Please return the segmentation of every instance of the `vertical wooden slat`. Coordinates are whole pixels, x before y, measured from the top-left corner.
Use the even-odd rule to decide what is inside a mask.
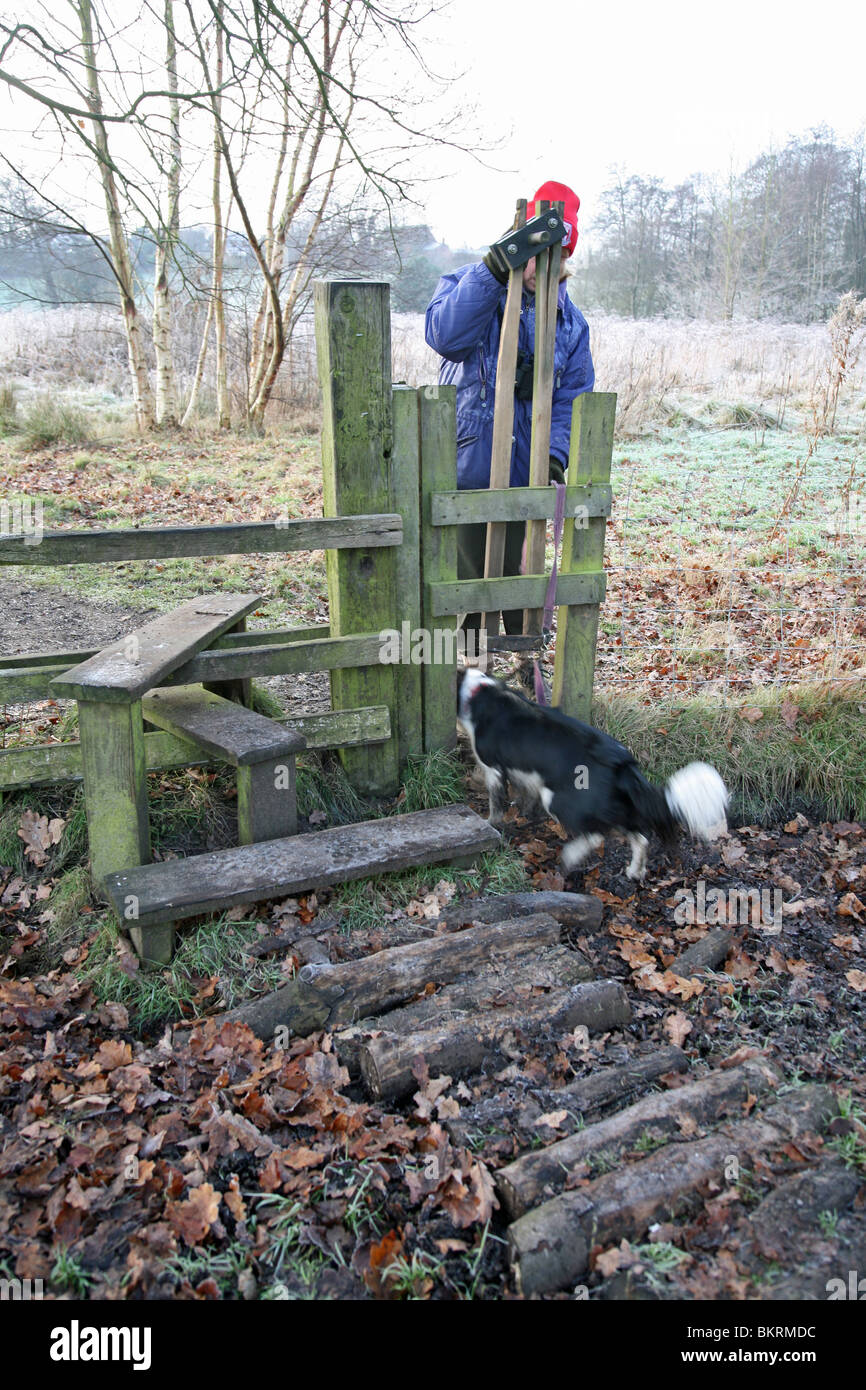
[[[509,488],[514,426],[514,392],[523,292],[523,266],[510,273],[504,312],[501,327],[495,386],[495,400],[489,488],[500,489]],[[506,535],[506,523],[489,523],[487,529],[484,574],[486,578],[501,577],[503,572]],[[483,624],[489,636],[497,636],[499,629],[499,611],[483,614]],[[523,226],[526,220],[526,200],[518,200],[514,228]]]
[[[403,542],[396,552],[396,590],[398,601],[393,625],[399,630],[405,622],[409,636],[421,627],[420,510],[420,461],[419,402],[417,390],[397,385],[393,391],[394,465],[394,509],[403,517]],[[407,758],[423,753],[423,688],[422,667],[417,663],[405,661],[395,668],[396,706],[391,712],[392,729],[396,729],[400,771],[405,768]]]
[[[420,411],[422,624],[430,637],[434,660],[423,666],[424,730],[424,751],[456,746],[456,651],[457,637],[456,616],[435,617],[432,612],[430,585],[439,581],[455,582],[457,577],[457,526],[433,527],[431,517],[431,497],[434,492],[455,490],[456,483],[456,390],[451,386],[419,388],[418,396]]]
[[[150,848],[143,723],[141,701],[121,702],[79,700],[77,705],[92,879],[97,892],[105,875],[150,862]]]
[[[330,516],[394,511],[393,448],[389,286],[383,283],[320,281],[315,284],[315,310],[318,368],[323,398],[322,458],[323,466],[323,511]],[[399,626],[394,547],[326,552],[331,634],[335,636]],[[332,705],[335,710],[382,704],[395,711],[395,667],[379,663],[369,667],[331,672]],[[399,786],[397,738],[393,736],[387,744],[340,751],[351,784],[367,795],[389,795]]]
[[[559,271],[561,258],[561,245],[557,244],[549,250],[539,254],[536,263],[536,309],[532,428],[530,456],[530,486],[544,486],[548,484],[555,357],[555,343]],[[526,532],[526,574],[544,573],[547,525],[546,521],[529,521]],[[541,633],[542,609],[524,611],[524,634],[537,634]],[[542,213],[551,210],[551,204],[542,201],[536,211]]]
[[[590,719],[599,612],[598,604],[557,608],[557,627],[552,702],[568,714],[586,721]],[[609,484],[616,406],[616,393],[587,393],[576,397],[573,409],[570,453],[567,481],[569,485],[584,483]],[[572,517],[565,520],[560,569],[562,574],[602,571],[606,528],[606,517]]]

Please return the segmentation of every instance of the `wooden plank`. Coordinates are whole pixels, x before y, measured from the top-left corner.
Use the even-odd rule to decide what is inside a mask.
[[[513,449],[514,395],[523,291],[523,267],[518,267],[509,274],[505,306],[501,324],[495,386],[494,414],[489,489],[507,489],[510,484],[511,457]],[[484,578],[500,577],[503,571],[506,535],[505,525],[487,524]],[[497,636],[499,629],[499,611],[483,614],[482,622],[489,636]],[[526,220],[526,199],[517,202],[514,228],[522,227]]]
[[[158,527],[101,531],[47,531],[38,546],[24,544],[25,537],[11,537],[0,539],[0,565],[15,566],[90,564],[219,555],[284,553],[307,550],[346,549],[400,546],[402,539],[402,518],[394,512],[356,514],[352,516],[311,518],[205,526]]]
[[[0,656],[0,675],[11,673],[20,668],[30,668],[37,669],[43,666],[56,666],[63,669],[78,664],[96,654],[98,648],[91,648],[57,652],[20,653]]]
[[[58,665],[40,665],[27,668],[20,667],[10,670],[0,670],[0,703],[7,705],[22,704],[37,700],[65,698],[53,690],[52,681],[70,669],[70,663],[65,662]]]
[[[273,645],[320,640],[330,636],[330,625],[326,623],[306,627],[271,629],[246,629],[227,633],[210,644],[208,650],[231,650],[253,646]]]
[[[556,499],[555,490],[547,485],[542,487],[511,488],[506,491],[496,491],[479,489],[438,493],[433,496],[431,510],[433,526],[479,523],[490,520],[502,521],[553,518]],[[610,488],[591,483],[566,489],[566,516],[598,517],[611,515],[612,493]]]
[[[536,319],[529,482],[531,486],[544,486],[548,484],[555,360],[555,340],[557,320],[557,303],[561,246],[558,242],[547,251],[538,255],[536,263]],[[535,574],[544,571],[547,527],[543,521],[529,521],[526,530],[525,568],[527,573]],[[524,633],[541,633],[542,607],[526,610],[524,617]],[[542,201],[535,211],[560,210],[558,205],[546,204]]]
[[[599,614],[597,605],[604,600],[603,588],[597,599],[582,607],[569,607],[572,602],[559,587],[566,578],[601,571],[603,564],[606,524],[602,517],[593,517],[579,526],[572,516],[565,521],[557,591],[558,611],[552,702],[566,713],[585,721],[590,721]],[[567,478],[569,484],[609,485],[617,395],[613,393],[585,393],[576,398],[573,409],[570,456]]]
[[[212,755],[237,767],[273,760],[294,754],[306,746],[305,738],[292,727],[288,727],[217,695],[191,685],[158,690],[142,700],[143,717],[150,723],[196,745]]]
[[[436,610],[432,598],[440,586],[457,584],[457,532],[455,526],[433,527],[430,522],[432,497],[435,493],[456,486],[457,451],[456,436],[456,389],[452,386],[432,386],[419,389],[421,452],[421,576],[422,626],[432,635],[434,649],[447,659],[423,665],[424,752],[456,746],[456,662],[458,639],[456,613],[465,609]]]
[[[465,580],[448,583],[442,582],[431,585],[431,609],[434,616],[482,609],[498,602],[503,609],[537,607],[543,603],[549,579],[543,575],[526,575],[488,580]],[[557,579],[556,596],[559,603],[572,605],[597,604],[603,600],[607,578],[602,570],[591,573],[585,572],[564,574],[560,572]]]
[[[163,684],[193,684],[230,679],[241,674],[259,678],[306,672],[380,666],[384,647],[382,632],[376,631],[299,643],[225,650],[205,650],[179,668]]]
[[[75,742],[0,750],[0,791],[40,784],[51,785],[82,780],[81,743]],[[290,725],[305,737],[308,749],[336,748],[372,742],[385,742],[391,737],[390,716],[386,707],[370,707],[365,709],[294,716]],[[212,765],[214,760],[193,744],[167,733],[160,731],[144,734],[145,763],[148,771]]]
[[[208,650],[233,650],[238,648],[319,640],[330,636],[330,624],[319,624],[307,627],[247,630],[245,624],[214,640]],[[13,680],[16,672],[20,672],[26,677],[29,672],[37,672],[40,668],[51,666],[56,668],[47,679],[85,661],[98,654],[100,648],[90,647],[76,650],[45,653],[23,653],[0,657],[0,687],[5,679]]]
[[[106,701],[127,701],[135,699],[162,682],[164,678],[205,647],[210,640],[226,631],[261,602],[260,595],[206,595],[189,601],[171,613],[163,615],[110,645],[85,662],[54,678],[51,688],[56,697]]]
[[[294,835],[297,830],[296,774],[295,759],[293,754],[277,760],[239,766],[237,781],[238,803],[238,832],[240,845],[248,845]]]
[[[207,649],[207,653],[250,651],[250,666],[239,660],[231,665],[227,680],[329,669],[334,666],[360,664],[379,659],[379,634],[338,640],[333,648],[309,645],[324,642],[328,639],[328,627],[267,632],[263,630],[244,633],[231,633],[218,639]],[[4,667],[0,671],[0,704],[13,705],[43,699],[69,699],[52,685],[54,679],[67,673],[77,661],[63,660],[60,664]],[[195,662],[172,675],[171,683],[216,683],[212,674],[218,667],[199,666]],[[91,650],[69,655],[83,662],[99,653]],[[292,648],[294,655],[282,660],[278,653]],[[242,642],[238,638],[250,639]]]
[[[410,634],[421,627],[420,520],[420,428],[418,395],[414,389],[398,386],[393,389],[392,399],[395,467],[393,476],[394,502],[404,519],[403,544],[396,552],[396,587],[400,622],[393,625],[399,629],[406,621]],[[423,753],[423,685],[421,664],[408,661],[395,669],[397,703],[395,708],[399,766],[402,774],[408,758]]]
[[[490,851],[500,844],[499,834],[466,805],[456,805],[340,827],[141,867],[110,875],[105,886],[119,912],[129,897],[135,898],[138,923],[152,925],[249,903],[424,864],[447,862]]]
[[[142,716],[140,702],[117,704],[108,702],[82,701],[78,710],[81,735],[81,755],[92,879],[98,886],[107,873],[147,863],[150,857],[149,827]]]
[[[322,455],[323,477],[323,509],[326,515],[345,517],[374,508],[393,510],[394,480],[389,285],[376,283],[317,281],[314,294],[318,367],[323,399]],[[394,550],[329,550],[326,557],[332,634],[336,637],[396,627],[399,613]],[[335,710],[376,703],[394,707],[396,681],[393,667],[376,663],[361,669],[332,667],[331,694]],[[341,757],[351,783],[367,795],[391,795],[399,785],[397,737],[388,745],[343,751]]]

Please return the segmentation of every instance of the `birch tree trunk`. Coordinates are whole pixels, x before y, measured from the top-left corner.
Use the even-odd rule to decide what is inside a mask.
[[[211,326],[213,318],[213,298],[211,297],[208,302],[207,314],[189,399],[181,421],[182,428],[186,427],[194,417],[206,360]]]
[[[221,104],[220,92],[223,84],[225,35],[222,21],[224,4],[219,0],[217,7],[218,20],[216,42],[216,111],[214,133],[212,196],[214,229],[213,238],[213,259],[212,300],[215,331],[215,354],[217,409],[219,429],[231,429],[231,419],[227,380],[226,324],[223,292],[226,231],[222,210],[221,191],[221,147],[219,127]]]
[[[141,327],[134,295],[134,278],[128,244],[123,225],[118,194],[105,126],[99,118],[103,113],[103,107],[94,40],[91,0],[76,0],[85,59],[88,110],[93,114],[93,140],[106,205],[113,270],[117,281],[126,338],[138,429],[143,432],[154,427],[154,403],[144,352]]]
[[[169,97],[169,159],[167,175],[167,207],[164,225],[158,231],[155,258],[154,285],[153,339],[156,363],[156,419],[160,426],[172,428],[178,424],[177,397],[172,350],[172,333],[169,271],[179,239],[179,206],[181,161],[180,118],[178,96],[177,52],[173,10],[174,0],[164,0],[164,22],[166,45],[166,68]]]

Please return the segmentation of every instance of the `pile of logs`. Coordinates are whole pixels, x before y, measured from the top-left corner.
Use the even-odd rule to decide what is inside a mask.
[[[513,1095],[483,1096],[445,1123],[454,1142],[466,1144],[473,1126],[507,1131],[525,1151],[494,1173],[516,1285],[525,1296],[541,1295],[573,1286],[588,1275],[593,1248],[644,1237],[654,1222],[688,1214],[711,1192],[735,1181],[740,1167],[820,1130],[838,1108],[828,1088],[812,1084],[776,1099],[781,1074],[762,1055],[734,1059],[705,1074],[690,1077],[687,1055],[675,1045],[648,1050],[638,1043],[629,1059],[557,1088],[542,1081],[516,1099]],[[540,1036],[554,1040],[581,1025],[591,1034],[623,1029],[632,1019],[625,988],[616,980],[593,980],[585,955],[561,939],[567,927],[569,941],[599,929],[601,902],[578,893],[530,892],[491,897],[450,908],[430,926],[430,939],[383,950],[360,960],[330,965],[312,953],[294,981],[229,1015],[268,1039],[280,1028],[299,1035],[329,1029],[340,1062],[376,1101],[399,1102],[417,1090],[420,1059],[430,1078],[465,1076],[519,1060]],[[682,976],[715,970],[733,944],[733,933],[718,928],[690,947],[671,967]]]

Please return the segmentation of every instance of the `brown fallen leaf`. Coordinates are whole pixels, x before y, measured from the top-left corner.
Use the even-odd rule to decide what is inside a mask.
[[[565,1109],[561,1109],[544,1114],[538,1117],[534,1122],[535,1127],[545,1126],[551,1129],[558,1129],[568,1117],[569,1112]]]
[[[846,972],[845,978],[854,990],[861,993],[866,992],[866,971],[852,969]]]
[[[679,1009],[672,1013],[667,1015],[663,1023],[663,1030],[674,1045],[681,1046],[688,1034],[692,1032],[693,1026],[685,1014]]]
[[[205,1182],[191,1192],[185,1201],[168,1201],[167,1206],[167,1216],[172,1227],[188,1246],[200,1245],[218,1218],[220,1195],[210,1183]]]
[[[757,722],[763,718],[764,714],[763,710],[756,706],[744,706],[739,712],[739,717],[745,721],[751,723]]]
[[[49,849],[60,841],[66,822],[63,818],[54,818],[49,821],[47,817],[28,809],[23,812],[17,835],[25,842],[25,855],[35,866],[40,867],[47,862]]]

